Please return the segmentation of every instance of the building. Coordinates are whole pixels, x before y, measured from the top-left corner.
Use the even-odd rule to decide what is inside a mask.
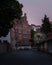
[[[37,25],[31,24],[31,29],[33,29],[35,31],[40,30],[41,26],[39,25]]]
[[[42,42],[39,44],[39,48],[38,49],[45,52],[52,54],[52,32],[50,32],[49,34],[48,32],[46,39]]]
[[[35,34],[35,41],[37,41],[38,42],[37,45],[37,49],[45,52],[50,53],[52,54],[52,22],[50,22],[51,26],[51,30],[50,33],[49,33],[46,35],[44,35],[42,36],[40,31]],[[40,41],[38,41],[38,40],[39,40]]]
[[[17,46],[24,45],[31,45],[29,39],[30,41],[31,35],[31,28],[29,24],[28,23],[26,13],[25,13],[23,17],[22,16],[20,20],[17,19],[13,20],[13,28],[11,28],[10,32],[11,42],[13,49],[17,43]]]
[[[47,42],[46,40],[47,44],[47,51],[50,53],[52,53],[52,33],[49,33],[47,36]]]

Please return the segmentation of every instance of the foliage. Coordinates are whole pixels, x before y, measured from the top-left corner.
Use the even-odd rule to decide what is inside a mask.
[[[49,34],[47,33],[51,32],[51,27],[49,19],[46,14],[44,17],[44,19],[42,19],[42,24],[41,31],[45,33],[45,34]]]
[[[45,42],[46,37],[47,36],[43,33],[39,31],[40,32],[36,32],[34,36],[34,40],[36,44],[39,43],[43,42],[44,40]]]
[[[0,0],[0,38],[2,36],[6,36],[8,34],[9,30],[12,26],[11,21],[12,23],[12,20],[16,18],[20,19],[20,18],[22,14],[22,9],[23,5],[21,4],[16,0]]]
[[[34,46],[34,36],[35,32],[32,28],[31,33],[31,37],[30,41],[32,42],[32,46]]]

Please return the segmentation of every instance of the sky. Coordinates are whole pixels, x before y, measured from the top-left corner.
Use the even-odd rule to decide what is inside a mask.
[[[23,10],[22,8],[23,14],[26,13],[27,15],[27,19],[29,23],[30,24],[41,25],[42,24],[42,20],[45,14],[49,17],[50,21],[52,21],[52,0],[18,0],[19,2],[23,4]]]

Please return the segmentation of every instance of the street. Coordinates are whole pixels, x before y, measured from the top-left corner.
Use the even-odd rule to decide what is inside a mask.
[[[42,52],[40,52],[36,50],[17,50],[17,51],[10,53],[9,53],[5,55],[0,56],[0,65],[52,65],[52,56],[49,55]]]

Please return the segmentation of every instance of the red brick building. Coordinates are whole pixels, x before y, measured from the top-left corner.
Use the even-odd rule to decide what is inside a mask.
[[[31,35],[31,28],[29,24],[28,23],[26,13],[25,13],[23,17],[22,16],[20,20],[17,19],[13,20],[13,29],[12,27],[10,31],[11,43],[14,47],[16,45],[14,44],[21,45],[31,45],[29,39],[30,41]]]

